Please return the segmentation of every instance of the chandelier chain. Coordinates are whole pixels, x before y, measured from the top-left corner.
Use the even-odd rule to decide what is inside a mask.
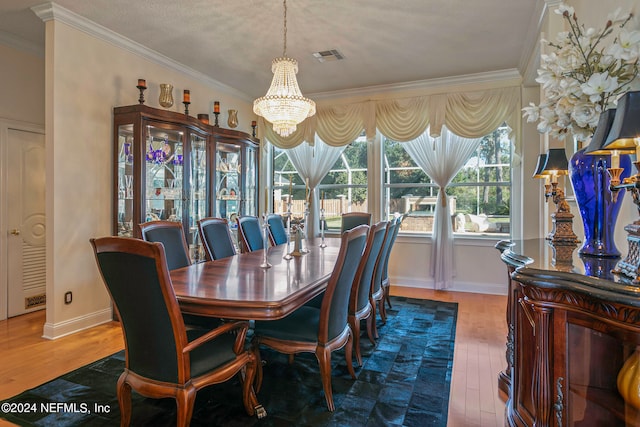
[[[284,30],[283,32],[284,42],[283,57],[286,57],[287,43],[287,9],[286,0],[283,0],[284,10]]]

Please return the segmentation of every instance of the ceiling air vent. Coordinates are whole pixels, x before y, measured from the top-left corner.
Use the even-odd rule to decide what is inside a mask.
[[[344,57],[339,51],[335,49],[321,51],[313,53],[313,56],[320,62],[336,61],[344,59]]]

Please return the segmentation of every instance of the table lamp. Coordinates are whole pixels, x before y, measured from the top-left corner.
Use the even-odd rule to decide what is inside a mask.
[[[568,244],[573,245],[579,242],[572,228],[573,219],[574,215],[570,212],[570,208],[565,199],[564,191],[558,187],[558,176],[563,175],[568,175],[568,160],[564,148],[554,148],[548,150],[546,154],[546,160],[540,174],[550,176],[551,186],[551,192],[549,193],[546,184],[545,187],[546,191],[545,198],[551,197],[556,206],[556,211],[551,214],[553,224],[551,233],[547,237],[553,244]]]
[[[610,188],[614,193],[624,189],[632,193],[634,203],[640,212],[640,161],[640,91],[631,91],[623,95],[619,100],[613,124],[604,145],[604,149],[624,151],[634,150],[636,154],[636,159],[634,163],[637,173],[633,176],[624,178],[621,184],[619,167],[614,164],[608,170],[612,178]],[[627,232],[628,251],[626,257],[618,262],[613,272],[631,278],[634,284],[639,284],[640,262],[640,218],[624,227]],[[614,183],[614,177],[617,178]]]

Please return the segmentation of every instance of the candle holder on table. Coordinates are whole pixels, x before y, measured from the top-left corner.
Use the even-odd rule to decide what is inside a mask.
[[[319,247],[324,248],[328,246],[325,242],[325,209],[321,207],[320,213],[320,217],[321,237],[321,242],[319,246]]]
[[[306,254],[302,249],[303,230],[304,226],[302,217],[294,217],[291,222],[291,231],[294,237],[294,249],[289,255],[293,257],[298,257],[302,256]]]
[[[303,231],[303,235],[304,243],[301,250],[304,253],[309,253],[310,251],[308,247],[307,241],[308,237],[308,229],[309,209],[309,202],[305,200],[304,222]]]
[[[287,204],[287,212],[285,213],[287,224],[286,230],[287,240],[287,247],[286,252],[283,258],[288,261],[292,259],[292,256],[289,251],[290,251],[291,233],[291,222],[292,218],[291,213],[292,204],[290,200]]]
[[[267,260],[268,242],[268,228],[269,226],[267,220],[267,215],[265,212],[262,217],[263,249],[263,260],[259,267],[266,269],[273,267]]]

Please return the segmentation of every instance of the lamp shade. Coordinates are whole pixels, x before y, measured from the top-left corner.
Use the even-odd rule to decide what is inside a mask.
[[[568,175],[568,162],[565,150],[563,147],[558,149],[549,149],[547,152],[547,158],[544,166],[542,170],[542,174],[563,175]]]
[[[605,142],[604,148],[608,150],[619,149],[636,149],[636,138],[640,137],[640,91],[631,91],[624,94],[618,101],[615,117],[608,136]]]
[[[586,148],[585,153],[591,155],[610,155],[612,150],[604,148],[615,118],[617,109],[608,109],[601,113],[596,129],[587,148]],[[623,151],[619,151],[619,154],[633,153],[633,150],[625,150]]]
[[[547,160],[547,154],[540,154],[538,158],[538,159],[535,171],[533,175],[533,178],[544,178],[545,174],[543,173],[543,169],[545,164]]]

